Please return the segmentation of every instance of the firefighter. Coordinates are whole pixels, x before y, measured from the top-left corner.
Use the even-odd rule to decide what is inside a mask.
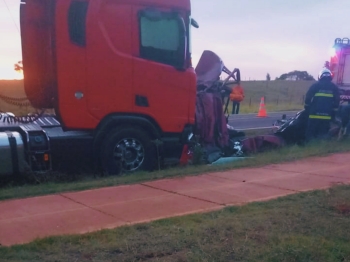
[[[324,67],[320,72],[318,78],[318,82],[317,82],[311,86],[306,94],[305,101],[305,109],[308,114],[308,122],[306,132],[306,141],[316,138],[327,138],[330,127],[331,120],[335,117],[336,112],[339,106],[340,100],[339,92],[338,88],[332,81],[332,74],[330,70]]]
[[[239,112],[240,106],[240,102],[242,102],[244,98],[244,92],[242,87],[239,84],[233,88],[231,93],[230,95],[230,99],[233,103],[232,108],[232,114],[238,114]]]

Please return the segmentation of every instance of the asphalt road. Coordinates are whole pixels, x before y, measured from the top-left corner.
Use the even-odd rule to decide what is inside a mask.
[[[273,123],[278,119],[282,119],[282,115],[286,113],[287,119],[295,115],[298,111],[285,111],[283,112],[267,112],[268,117],[257,117],[257,113],[251,114],[246,114],[230,115],[229,122],[229,124],[237,130],[242,130],[263,129],[267,129],[272,128]]]

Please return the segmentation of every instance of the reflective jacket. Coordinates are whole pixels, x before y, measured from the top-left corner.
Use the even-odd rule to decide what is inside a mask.
[[[330,120],[335,113],[339,106],[340,101],[339,90],[335,84],[328,80],[322,80],[317,82],[311,86],[306,94],[305,101],[305,108],[309,113],[309,119],[317,119]]]
[[[244,93],[243,88],[239,85],[235,86],[232,90],[232,91],[230,95],[230,100],[233,101],[238,102],[242,102],[244,98]]]

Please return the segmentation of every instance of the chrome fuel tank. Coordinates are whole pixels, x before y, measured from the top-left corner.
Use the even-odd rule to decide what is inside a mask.
[[[25,161],[25,154],[23,142],[21,135],[17,132],[5,131],[7,132],[0,132],[0,176],[7,175],[19,174],[25,171],[25,168],[27,165]]]

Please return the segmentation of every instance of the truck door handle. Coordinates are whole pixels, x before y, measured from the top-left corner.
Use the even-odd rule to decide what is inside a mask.
[[[149,107],[148,98],[146,96],[136,95],[135,98],[135,104],[136,106],[145,107]]]

